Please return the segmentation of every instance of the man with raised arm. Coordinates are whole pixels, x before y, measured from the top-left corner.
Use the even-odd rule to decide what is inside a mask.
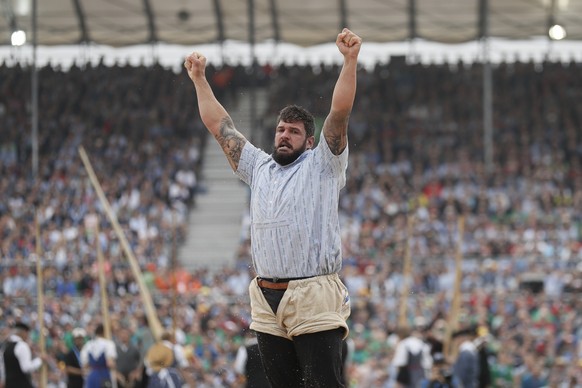
[[[231,167],[238,177],[250,186],[251,241],[253,265],[257,275],[249,286],[252,317],[250,328],[256,332],[262,361],[268,378],[273,387],[342,387],[342,340],[348,336],[347,319],[350,313],[350,301],[347,289],[338,276],[342,263],[341,242],[338,215],[339,192],[345,186],[348,157],[348,124],[356,93],[357,63],[362,39],[346,28],[337,35],[336,44],[343,57],[343,64],[333,92],[330,111],[323,124],[321,141],[315,146],[315,127],[313,115],[302,107],[294,105],[284,107],[279,113],[275,129],[273,152],[269,154],[251,144],[235,127],[231,117],[216,98],[205,76],[206,59],[201,53],[195,52],[186,57],[185,66],[196,90],[200,115],[203,122],[222,148]]]

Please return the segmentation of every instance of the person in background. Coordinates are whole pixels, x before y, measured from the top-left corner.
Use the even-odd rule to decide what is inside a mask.
[[[146,314],[141,316],[139,326],[134,334],[134,339],[137,344],[139,350],[142,358],[144,357],[151,346],[156,342],[154,336],[150,327],[148,319]]]
[[[547,387],[548,383],[547,375],[544,369],[544,357],[532,356],[531,358],[531,362],[528,363],[527,368],[523,375],[521,379],[521,388],[538,388]]]
[[[479,356],[477,347],[474,342],[476,334],[476,327],[469,327],[457,331],[453,334],[453,338],[458,345],[458,353],[455,361],[453,365],[453,385],[465,388],[477,388],[479,383],[478,379],[479,375]]]
[[[112,386],[112,379],[115,375],[115,371],[117,354],[114,342],[104,337],[104,325],[98,324],[95,330],[95,337],[84,345],[81,351],[81,364],[87,375],[85,388],[100,388]]]
[[[63,359],[65,372],[67,376],[67,388],[83,388],[84,382],[83,370],[81,364],[80,353],[85,342],[86,332],[83,328],[75,328],[72,332],[73,342],[72,347]]]
[[[177,347],[172,341],[172,334],[166,330],[161,336],[160,340],[150,347],[144,359],[144,365],[146,369],[147,383],[141,385],[150,388],[159,388],[173,386],[178,388],[184,386],[187,382],[185,374],[188,364],[181,347]]]
[[[141,370],[140,368],[142,360],[138,347],[131,343],[130,331],[126,328],[122,327],[117,330],[116,346],[117,358],[116,367],[118,383],[118,388],[133,388],[136,381],[141,378]]]
[[[516,385],[515,377],[516,373],[516,369],[514,365],[513,359],[510,353],[506,351],[502,350],[497,352],[497,354],[491,367],[491,380],[493,386],[499,388],[510,388]]]
[[[10,327],[6,326],[2,326],[0,329],[0,388],[5,388],[5,375],[4,358],[3,358],[5,346],[7,344],[10,334]]]
[[[341,379],[343,384],[347,387],[349,387],[350,381],[350,369],[352,365],[353,361],[353,355],[355,351],[355,343],[352,338],[348,337],[343,341],[342,348],[342,368]]]
[[[264,368],[272,386],[296,388],[302,385],[342,387],[342,345],[349,332],[347,321],[351,310],[348,290],[338,277],[343,261],[338,211],[340,190],[345,186],[348,161],[348,124],[356,93],[358,60],[362,39],[345,27],[336,37],[336,45],[343,57],[343,63],[333,91],[330,110],[324,122],[320,142],[315,144],[315,118],[309,111],[299,105],[287,105],[279,113],[274,133],[273,153],[269,154],[252,144],[236,129],[232,118],[217,99],[206,77],[206,59],[201,53],[195,52],[186,57],[184,65],[196,91],[200,116],[204,124],[220,145],[232,169],[251,189],[250,213],[251,217],[252,260],[256,275],[249,286],[252,322],[250,328],[256,332]]]
[[[436,353],[432,356],[433,362],[431,372],[429,377],[421,384],[421,388],[453,388],[450,367],[442,353]]]
[[[268,381],[266,375],[260,356],[260,353],[257,339],[255,334],[250,329],[246,328],[244,330],[244,343],[238,348],[234,364],[234,368],[241,378],[244,383],[241,387],[252,388],[270,388],[271,386]]]
[[[425,342],[422,334],[426,321],[421,317],[417,317],[413,325],[412,329],[406,328],[401,328],[399,332],[400,340],[397,345],[392,363],[396,374],[396,383],[401,387],[419,388],[421,384],[428,376],[432,366],[432,358],[430,352],[430,346]]]
[[[43,355],[33,358],[30,346],[27,342],[29,338],[30,327],[26,323],[18,321],[14,325],[14,330],[4,345],[3,356],[5,376],[5,388],[34,388],[31,373],[37,370],[42,366],[43,362],[48,363],[49,359],[48,355]]]
[[[479,368],[478,383],[478,388],[489,388],[492,384],[490,361],[490,353],[488,347],[488,342],[490,339],[490,335],[487,328],[484,326],[479,326],[476,331],[476,336],[474,343],[477,348]]]

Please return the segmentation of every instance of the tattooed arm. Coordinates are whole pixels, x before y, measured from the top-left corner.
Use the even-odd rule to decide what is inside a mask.
[[[231,118],[228,113],[216,98],[205,76],[206,58],[199,53],[194,52],[187,57],[184,64],[189,76],[193,82],[197,95],[200,115],[203,122],[209,131],[215,138],[223,150],[232,169],[237,170],[242,150],[248,140],[238,131],[237,131]]]
[[[344,62],[333,92],[330,112],[325,121],[323,127],[323,134],[332,152],[336,155],[341,154],[347,145],[347,130],[349,118],[352,109],[356,91],[357,65],[357,59],[360,49],[362,41],[360,37],[349,30],[345,28],[338,36],[336,40],[336,44],[344,58]]]

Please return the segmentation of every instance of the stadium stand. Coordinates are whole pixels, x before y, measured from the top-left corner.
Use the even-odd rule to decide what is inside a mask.
[[[442,324],[450,310],[459,215],[464,217],[462,303],[458,325],[479,325],[479,336],[490,352],[489,363],[494,386],[521,386],[535,377],[550,385],[569,382],[582,384],[582,110],[582,65],[578,63],[502,63],[494,69],[495,135],[494,171],[487,173],[483,161],[481,65],[458,63],[434,65],[379,63],[374,70],[360,69],[357,99],[350,125],[350,162],[348,182],[340,200],[345,262],[342,277],[353,295],[350,325],[354,345],[349,368],[350,387],[390,387],[396,375],[390,366],[398,338],[398,307],[405,278],[401,270],[408,241],[414,266],[408,299],[408,323],[422,316],[429,322],[424,332],[427,341],[442,341]],[[103,213],[76,154],[81,143],[93,158],[94,166],[135,252],[165,328],[177,327],[176,339],[185,349],[198,387],[235,387],[240,381],[232,365],[249,319],[247,286],[252,276],[244,221],[236,265],[219,270],[177,270],[177,303],[172,303],[172,241],[184,242],[189,211],[196,203],[196,187],[186,187],[177,177],[179,171],[199,177],[207,134],[195,114],[196,102],[186,76],[158,67],[100,66],[64,71],[47,67],[40,70],[40,169],[37,181],[30,175],[29,76],[26,68],[0,66],[0,294],[0,324],[4,336],[11,323],[22,319],[35,326],[35,210],[39,213],[44,267],[48,352],[54,359],[49,378],[55,388],[64,375],[57,363],[71,346],[71,332],[76,326],[92,331],[99,308],[94,235],[86,223],[87,215]],[[338,67],[294,65],[263,68],[261,87],[268,92],[269,105],[260,125],[264,147],[269,148],[275,114],[286,102],[300,103],[321,119],[328,106],[327,97]],[[144,347],[146,326],[136,285],[109,223],[103,216],[99,241],[107,258],[114,334],[120,326],[131,328],[135,344]],[[414,233],[408,240],[406,224],[408,215],[414,215]],[[236,68],[235,82],[245,83],[245,73]]]

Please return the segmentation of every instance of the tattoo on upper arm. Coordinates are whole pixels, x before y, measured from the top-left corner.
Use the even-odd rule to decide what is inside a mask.
[[[344,150],[347,145],[347,127],[349,119],[349,115],[347,116],[338,117],[337,115],[329,115],[324,124],[323,132],[328,145],[330,149],[334,155],[338,155]]]
[[[226,116],[221,121],[219,132],[216,136],[216,139],[224,151],[230,164],[235,171],[237,168],[246,139],[235,129],[233,121],[230,117]]]
[[[342,136],[338,136],[334,134],[328,132],[328,133],[325,137],[326,140],[330,149],[334,155],[338,155],[342,152],[344,147],[342,147]]]

